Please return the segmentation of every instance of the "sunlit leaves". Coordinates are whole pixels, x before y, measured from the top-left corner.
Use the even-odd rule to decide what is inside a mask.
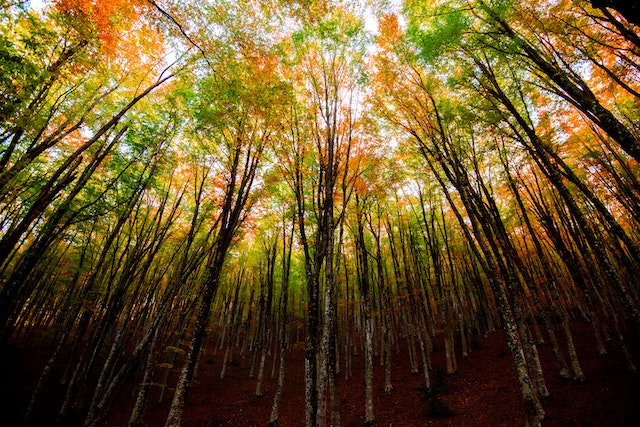
[[[470,20],[468,14],[468,8],[465,2],[437,2],[409,1],[405,3],[406,12],[409,17],[407,32],[410,38],[419,46],[421,54],[427,61],[435,61],[444,54],[457,50],[460,46],[463,34],[468,31]]]
[[[98,1],[94,0],[54,0],[55,7],[70,19],[74,28],[85,38],[93,38],[93,34],[104,44],[104,49],[108,52],[112,51],[123,38],[123,33],[131,28],[132,22],[137,19],[140,7],[146,3],[144,0],[129,1],[121,0]]]
[[[401,36],[402,32],[397,14],[393,13],[387,13],[382,16],[378,23],[379,35],[377,40],[379,45],[384,49],[386,49],[393,45],[400,36]]]
[[[42,65],[39,58],[46,53],[46,47],[48,43],[38,43],[43,40],[50,40],[52,33],[33,16],[25,16],[21,21],[10,24],[1,23],[0,40],[0,96],[2,100],[0,107],[0,121],[4,122],[19,106],[21,102],[28,98],[37,85],[37,81],[41,80],[40,74]],[[13,33],[12,38],[8,37],[9,33]]]
[[[52,198],[34,219],[21,242],[28,247],[59,207],[65,208],[65,231],[72,241],[85,245],[94,260],[119,219],[126,225],[113,253],[127,255],[150,230],[165,201],[177,207],[169,225],[171,236],[160,251],[155,270],[180,271],[175,259],[182,258],[203,270],[207,252],[226,219],[232,229],[226,244],[239,243],[230,258],[229,282],[245,268],[258,272],[263,251],[256,242],[267,241],[297,214],[296,233],[313,251],[326,242],[345,263],[335,267],[340,285],[354,269],[355,256],[347,231],[353,207],[366,210],[370,231],[382,235],[382,244],[427,252],[420,209],[424,206],[437,224],[430,233],[453,234],[449,278],[455,278],[453,264],[472,265],[473,259],[459,234],[469,226],[473,205],[462,191],[473,191],[477,208],[493,207],[492,225],[505,225],[507,237],[519,242],[546,235],[539,222],[533,232],[524,228],[510,179],[526,194],[525,211],[539,200],[557,203],[551,212],[560,220],[566,220],[566,207],[549,183],[547,157],[560,173],[557,186],[570,181],[564,201],[578,199],[591,227],[605,237],[608,255],[619,253],[607,229],[583,193],[590,189],[628,230],[637,222],[637,166],[577,103],[532,56],[531,49],[613,114],[638,136],[639,73],[637,49],[607,17],[573,1],[406,1],[400,11],[377,2],[271,0],[151,1],[58,0],[40,12],[4,11],[0,23],[0,132],[2,166],[6,185],[0,185],[0,230],[7,231],[19,223],[42,193]],[[303,248],[294,246],[295,298],[305,299]],[[121,115],[117,114],[148,87],[171,73],[176,75]],[[416,253],[415,260],[403,259],[406,272],[414,261],[430,275],[428,258]],[[97,169],[77,194],[72,193],[82,174],[94,165]],[[178,304],[189,305],[198,287],[177,294]],[[237,217],[218,220],[223,209],[236,202]],[[145,283],[139,283],[151,300],[161,295]],[[345,246],[336,241],[340,224],[345,224]],[[379,18],[376,35],[370,34],[372,15]],[[70,176],[68,183],[53,174],[60,168]],[[64,276],[79,254],[60,267]],[[46,193],[45,188],[63,182],[60,191]],[[373,236],[368,233],[364,244],[373,247]],[[244,219],[245,234],[235,234]],[[391,270],[393,260],[378,262]],[[137,211],[127,217],[133,200]],[[566,222],[567,237],[575,226]],[[104,281],[98,289],[108,297]]]

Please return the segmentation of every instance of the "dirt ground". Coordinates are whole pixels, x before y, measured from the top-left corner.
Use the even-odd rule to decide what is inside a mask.
[[[409,359],[404,345],[394,356],[392,371],[393,391],[386,394],[383,390],[384,377],[379,357],[375,358],[374,409],[377,425],[388,427],[439,426],[520,426],[524,424],[524,410],[512,360],[502,333],[495,333],[485,337],[475,337],[473,349],[467,359],[458,358],[458,372],[452,376],[443,375],[445,361],[440,340],[436,339],[433,355],[434,378],[441,392],[436,399],[439,408],[449,409],[450,415],[437,417],[421,386],[424,376],[410,374]],[[549,345],[538,347],[551,398],[543,404],[547,415],[543,424],[548,427],[573,426],[577,427],[600,426],[640,426],[640,391],[639,374],[627,371],[620,351],[612,342],[608,344],[609,356],[597,357],[592,331],[586,323],[576,322],[571,326],[582,367],[587,378],[584,383],[561,382]],[[238,359],[236,364],[229,366],[224,380],[219,377],[223,356],[222,352],[215,354],[210,346],[201,358],[197,381],[189,392],[183,420],[183,427],[226,426],[266,426],[269,420],[276,380],[270,379],[273,358],[268,357],[265,370],[264,396],[254,398],[256,382],[249,377],[248,360]],[[7,414],[10,426],[20,424],[21,417],[42,365],[48,354],[46,349],[19,349],[0,354],[2,379],[7,396],[1,400],[2,413]],[[285,383],[280,410],[280,426],[304,426],[303,346],[299,344],[287,354]],[[337,379],[341,426],[362,426],[364,419],[364,354],[354,355],[351,379],[344,379],[344,371]],[[36,415],[37,426],[82,426],[83,412],[73,414],[62,421],[56,421],[55,413],[65,390],[53,380]],[[135,385],[133,381],[123,389],[104,426],[125,426],[135,399]],[[171,395],[159,404],[157,386],[151,396],[144,420],[146,426],[162,426],[167,415]],[[635,333],[635,339],[628,337],[630,347],[639,366],[640,344]]]

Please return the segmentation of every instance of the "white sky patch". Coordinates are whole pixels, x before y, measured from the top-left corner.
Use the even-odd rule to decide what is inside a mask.
[[[367,6],[363,13],[365,31],[372,34],[378,34],[378,20],[371,6]]]
[[[49,5],[49,1],[39,0],[32,0],[28,2],[29,4],[29,8],[37,12],[38,12],[42,11],[45,7]]]

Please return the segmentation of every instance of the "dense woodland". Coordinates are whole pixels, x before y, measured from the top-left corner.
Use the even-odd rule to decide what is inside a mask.
[[[224,355],[222,378],[228,362],[248,357],[258,397],[270,370],[277,380],[270,425],[277,424],[282,391],[287,385],[285,357],[295,345],[304,345],[306,426],[339,425],[336,376],[349,376],[353,358],[364,358],[366,399],[361,402],[365,423],[375,423],[374,393],[393,393],[395,360],[406,357],[427,390],[433,385],[432,341],[443,338],[447,374],[456,373],[458,359],[469,355],[474,337],[503,332],[516,369],[528,426],[544,425],[544,401],[549,395],[536,346],[551,346],[561,378],[578,382],[587,378],[572,340],[572,321],[588,321],[597,353],[621,350],[629,371],[636,372],[637,358],[627,344],[640,328],[640,16],[633,2],[571,0],[361,1],[253,0],[55,0],[47,3],[3,1],[0,15],[0,349],[45,345],[51,351],[23,414],[23,425],[31,425],[53,380],[62,382],[58,417],[81,410],[85,426],[101,425],[125,381],[137,378],[129,426],[142,425],[151,391],[172,402],[165,426],[180,426],[190,386],[198,374],[201,349],[212,342]],[[372,388],[373,370],[384,370],[384,391]],[[66,367],[53,378],[54,366]]]

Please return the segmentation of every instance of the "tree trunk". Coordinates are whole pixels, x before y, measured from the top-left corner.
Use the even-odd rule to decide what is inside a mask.
[[[285,221],[283,219],[283,239],[282,268],[283,272],[281,298],[282,303],[280,312],[281,316],[279,335],[279,364],[276,391],[275,391],[269,425],[271,427],[275,426],[279,420],[279,407],[284,384],[285,370],[286,333],[289,322],[288,303],[288,292],[291,262],[292,248],[295,222],[292,223],[290,235],[287,238],[287,229]]]

